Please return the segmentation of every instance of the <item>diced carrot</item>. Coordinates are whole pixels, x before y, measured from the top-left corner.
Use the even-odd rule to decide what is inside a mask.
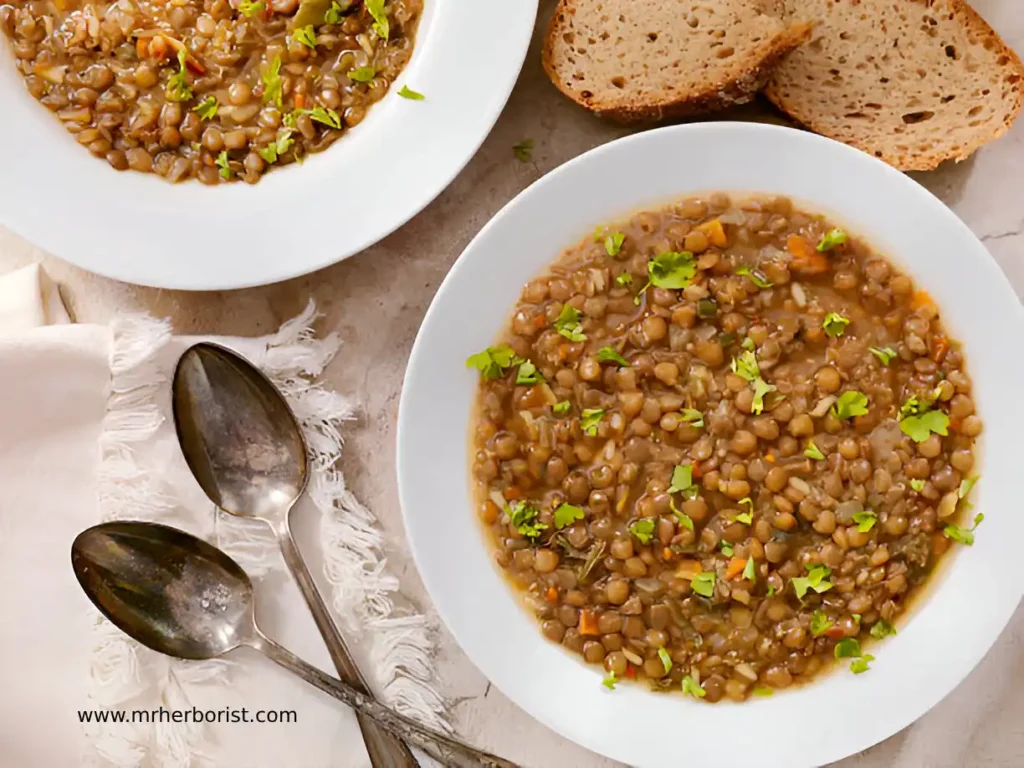
[[[546,591],[545,595],[545,599],[549,602],[557,602],[558,598],[558,591],[556,587],[550,586]]]
[[[719,219],[714,219],[698,226],[695,229],[706,235],[710,244],[719,248],[724,248],[729,244],[726,235],[723,225]]]
[[[148,55],[159,60],[163,60],[168,53],[167,38],[158,35],[150,39],[148,46]]]
[[[662,559],[668,561],[674,559],[675,553],[668,547],[664,547],[662,551]]]
[[[518,487],[514,486],[510,486],[504,490],[503,494],[506,500],[511,501],[519,499],[522,497],[522,493]]]
[[[579,634],[585,636],[595,635],[600,635],[597,616],[596,612],[589,610],[584,610],[580,612],[579,629]]]
[[[950,348],[950,344],[949,339],[945,336],[940,334],[935,336],[932,341],[932,360],[936,363],[941,363],[945,358]]]
[[[949,427],[953,432],[960,433],[962,426],[962,418],[954,416],[950,418]]]
[[[732,580],[741,574],[746,567],[747,559],[733,557],[729,562],[726,569],[725,576],[726,580]]]
[[[833,626],[826,630],[824,634],[828,637],[834,639],[840,639],[845,637],[845,631],[841,627]]]
[[[304,109],[306,105],[306,99],[304,93],[296,93],[294,96],[294,103],[296,109]],[[542,317],[541,315],[538,315],[538,319]]]
[[[793,257],[790,265],[793,270],[799,273],[812,275],[827,272],[829,268],[829,263],[827,257],[820,253],[803,237],[797,234],[791,234],[787,239],[787,250]]]
[[[775,463],[776,459],[775,455],[773,453],[769,453],[764,456],[764,459],[770,463]]]
[[[692,465],[691,477],[694,479],[700,479],[703,474],[700,464],[695,462]]]
[[[683,560],[678,565],[675,572],[676,576],[682,579],[691,580],[702,571],[701,565],[698,561],[692,560]]]
[[[534,321],[534,325],[539,329],[544,327],[547,321],[546,316],[542,313],[538,313],[535,317]],[[295,97],[298,98],[298,95]]]
[[[625,671],[624,677],[628,679],[635,679],[636,675],[635,667],[631,664],[628,663],[626,673]]]
[[[910,304],[912,309],[916,310],[929,305],[933,305],[935,302],[927,291],[919,290],[913,294]]]
[[[136,51],[138,58],[143,59],[149,57],[149,38],[138,38],[136,42]]]

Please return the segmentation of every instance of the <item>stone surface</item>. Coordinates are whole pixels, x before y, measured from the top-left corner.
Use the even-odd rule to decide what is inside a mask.
[[[391,538],[391,565],[401,576],[404,592],[427,611],[430,606],[404,546],[394,469],[394,431],[405,366],[420,321],[445,274],[465,245],[498,209],[542,174],[587,150],[627,133],[626,129],[603,123],[559,96],[539,66],[539,42],[554,0],[542,0],[540,21],[522,75],[500,120],[480,151],[446,192],[403,228],[360,255],[319,272],[281,284],[242,291],[201,294],[134,287],[90,275],[42,252],[0,227],[0,273],[37,260],[58,280],[73,316],[80,322],[103,322],[119,311],[142,311],[172,319],[177,333],[209,333],[250,336],[271,332],[314,297],[324,315],[321,327],[338,331],[346,342],[342,354],[329,371],[329,385],[357,396],[363,405],[363,419],[350,430],[344,469],[353,490],[375,511]],[[1022,678],[1024,657],[1020,651],[1024,614],[1018,610],[1016,621],[979,668],[948,698],[921,721],[868,752],[839,764],[844,768],[939,768],[943,766],[1007,766],[1024,764],[1024,733],[1016,720],[994,718],[995,710],[1024,712],[1024,693],[993,690],[993,681]],[[982,238],[1021,296],[1024,284],[1024,120],[1007,135],[965,162],[913,177],[947,203]],[[437,667],[444,692],[457,702],[453,711],[459,731],[470,740],[532,768],[614,765],[558,737],[514,706],[486,681],[442,629],[442,648]],[[1024,51],[1022,0],[976,0],[975,6],[1017,51]],[[762,105],[727,113],[722,118],[782,121]],[[526,137],[536,141],[531,163],[514,159],[512,146]]]

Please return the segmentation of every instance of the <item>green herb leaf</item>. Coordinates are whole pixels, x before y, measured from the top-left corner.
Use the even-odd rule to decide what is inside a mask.
[[[862,615],[858,613],[853,613],[855,614],[851,614],[853,619],[858,625],[861,623]]]
[[[516,158],[521,162],[526,163],[532,161],[532,152],[534,148],[534,139],[526,138],[513,146],[513,152]]]
[[[397,92],[399,96],[410,100],[421,101],[426,98],[423,94],[411,89],[406,85],[403,85],[401,89]]]
[[[791,579],[796,594],[798,598],[802,599],[809,589],[813,589],[815,592],[820,594],[831,589],[833,585],[829,582],[825,580],[831,573],[831,569],[824,566],[808,566],[808,577],[795,577]]]
[[[536,520],[539,514],[538,509],[527,501],[521,500],[512,503],[506,509],[512,526],[522,535],[530,541],[534,541],[547,529],[547,525]]]
[[[496,347],[490,347],[483,351],[467,358],[466,363],[467,367],[479,370],[484,378],[489,379],[501,378],[514,363],[516,353],[507,345],[501,345]]]
[[[267,146],[257,150],[258,154],[269,164],[275,163],[281,155],[285,154],[291,147],[294,141],[291,137],[291,130],[283,130],[278,133],[276,140]]]
[[[561,529],[571,525],[574,521],[584,519],[584,512],[582,508],[566,503],[562,503],[554,512],[554,522],[556,529]]]
[[[589,436],[595,436],[597,433],[598,426],[605,412],[605,409],[584,409],[581,414],[581,427],[584,433]]]
[[[684,695],[690,695],[698,699],[706,697],[706,690],[688,674],[682,678],[682,691]]]
[[[345,6],[340,5],[337,0],[333,0],[330,7],[324,16],[324,23],[335,25],[340,24],[344,21],[345,14],[350,10],[352,4],[350,0],[346,0]]]
[[[353,69],[348,72],[348,76],[350,80],[361,83],[371,83],[376,75],[376,71],[375,67],[368,65],[364,65]]]
[[[866,654],[861,657],[851,662],[849,669],[855,674],[860,674],[869,670],[869,663],[875,660],[874,656],[870,654]]]
[[[743,573],[743,578],[750,581],[756,581],[756,565],[754,560],[752,557],[748,557]]]
[[[756,685],[752,691],[753,695],[761,697],[768,697],[774,695],[774,690],[768,686],[760,685]]]
[[[538,371],[534,363],[528,360],[521,362],[518,370],[516,380],[516,385],[533,385],[543,381],[543,377]]]
[[[557,402],[552,408],[553,413],[560,415],[563,415],[567,413],[571,410],[571,402],[568,400]]]
[[[282,106],[282,97],[283,81],[280,75],[281,61],[281,57],[278,55],[273,59],[265,70],[261,74],[261,79],[264,85],[262,100],[264,104],[273,103],[280,107]]]
[[[920,493],[925,487],[926,481],[922,479],[911,479],[910,484],[911,488],[916,492]]]
[[[749,511],[740,513],[731,519],[735,522],[740,522],[748,525],[752,524],[752,515],[754,507],[752,499],[750,497],[746,497],[737,502],[741,506],[745,504],[749,506]]]
[[[884,619],[880,619],[871,627],[870,634],[871,637],[879,640],[891,635],[896,635],[897,633],[893,625]]]
[[[825,460],[825,456],[815,444],[813,440],[809,440],[807,446],[803,453],[807,457],[818,461]]]
[[[665,648],[658,648],[658,655],[663,665],[665,674],[667,674],[671,671],[673,664],[671,657]]]
[[[755,342],[748,336],[742,340],[741,345],[742,348],[748,351],[754,351],[756,347]]]
[[[628,529],[637,539],[642,544],[649,544],[655,532],[656,522],[656,518],[641,518],[632,523]]]
[[[649,278],[648,283],[666,289],[681,289],[690,285],[696,274],[696,264],[692,252],[665,252],[651,260],[648,265]]]
[[[683,422],[691,425],[697,428],[703,428],[705,425],[704,417],[701,411],[693,409],[684,408],[681,412]]]
[[[232,171],[229,164],[228,152],[224,150],[220,152],[215,161],[216,166],[220,169],[219,174],[223,179],[228,180],[232,177]]]
[[[881,348],[871,347],[870,346],[869,351],[880,360],[883,365],[887,366],[890,364],[891,360],[897,357],[897,352],[890,347]]]
[[[846,326],[850,323],[849,319],[834,312],[828,313],[823,321],[822,326],[828,336],[835,338],[843,335]]]
[[[877,516],[871,510],[864,510],[853,514],[852,520],[857,523],[858,531],[863,533],[871,530],[877,522]]]
[[[613,257],[618,255],[621,250],[625,237],[624,233],[620,232],[616,232],[604,239],[604,246],[608,255]]]
[[[760,376],[759,366],[755,354],[751,351],[745,351],[733,359],[731,365],[731,370],[745,380],[752,383],[757,380]]]
[[[980,478],[979,476],[971,476],[973,477],[964,478],[961,482],[958,489],[958,498],[963,499],[967,497]]]
[[[311,50],[315,50],[317,41],[313,25],[296,28],[292,33],[292,39]]]
[[[217,114],[219,107],[216,97],[211,95],[204,99],[192,109],[199,117],[203,122],[211,119]]]
[[[761,289],[765,289],[773,287],[773,283],[769,281],[759,272],[744,266],[737,269],[735,274],[740,276],[745,275],[751,280],[755,286]]]
[[[862,655],[860,643],[856,638],[844,638],[837,643],[834,648],[834,656],[836,659],[860,657]]]
[[[702,572],[694,576],[691,582],[691,587],[694,592],[699,595],[710,598],[713,594],[716,580],[716,573],[710,572]]]
[[[580,321],[580,311],[569,304],[565,304],[562,309],[558,318],[554,321],[553,326],[562,336],[574,342],[580,342],[585,341],[587,337],[582,330],[582,325]]]
[[[693,532],[694,530],[694,524],[692,519],[687,515],[676,507],[674,501],[670,495],[670,509],[677,518],[682,526]]]
[[[385,41],[389,40],[389,34],[390,28],[388,18],[385,9],[385,0],[365,0],[364,5],[374,20],[372,28],[378,37]]]
[[[812,615],[810,626],[810,631],[813,637],[818,637],[824,634],[830,628],[835,625],[822,610],[815,610]]]
[[[177,54],[177,58],[179,65],[179,71],[171,75],[167,82],[165,93],[167,99],[171,101],[180,102],[186,101],[192,98],[193,93],[191,88],[188,84],[186,77],[187,67],[187,54],[185,50],[179,50]]]
[[[618,679],[613,672],[609,672],[609,673],[602,681],[602,685],[610,690],[614,690],[615,686],[618,681]]]
[[[776,391],[776,387],[767,383],[759,377],[754,382],[754,392],[751,409],[751,412],[756,415],[762,413],[764,408],[764,396],[771,392]]]
[[[859,391],[849,390],[842,393],[831,409],[834,416],[840,419],[848,419],[868,413],[868,397]]]
[[[985,517],[981,512],[974,519],[972,527],[968,529],[955,525],[946,525],[943,532],[946,537],[952,540],[969,546],[973,545],[975,539],[974,534],[975,530]]]
[[[265,2],[252,2],[249,0],[241,0],[238,8],[241,13],[247,17],[251,17],[264,10],[265,6]]]
[[[769,585],[769,587],[766,594],[767,597],[772,597],[775,595],[776,591],[774,586]]]
[[[674,467],[670,485],[668,489],[669,494],[681,492],[684,494],[694,487],[692,477],[693,467],[691,463],[684,465],[678,465]]]
[[[847,242],[847,234],[841,230],[836,228],[828,232],[817,245],[817,252],[823,252],[829,251]]]
[[[922,443],[933,433],[944,436],[948,435],[949,418],[944,412],[937,410],[927,410],[917,415],[908,415],[899,421],[901,431],[917,443]]]
[[[716,317],[718,308],[717,303],[714,299],[706,297],[701,299],[697,302],[697,313],[699,318],[704,319],[710,319]]]
[[[627,286],[632,284],[633,278],[632,274],[628,272],[624,272],[616,277],[615,281],[618,285],[623,286]]]
[[[732,557],[734,553],[734,548],[732,544],[724,540],[720,541],[720,548],[722,553],[729,557]]]
[[[619,364],[620,366],[629,367],[630,363],[613,348],[607,345],[599,350],[596,357],[599,362],[614,362]]]

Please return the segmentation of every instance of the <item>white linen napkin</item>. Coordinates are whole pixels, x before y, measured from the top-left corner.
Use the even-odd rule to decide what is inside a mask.
[[[122,317],[107,326],[69,324],[57,290],[36,265],[0,278],[0,569],[0,754],[4,765],[33,768],[80,765],[175,768],[365,768],[370,765],[352,712],[246,648],[221,661],[185,662],[158,655],[125,638],[93,608],[77,584],[70,565],[70,544],[78,532],[105,519],[150,519],[188,530],[228,550],[256,580],[257,617],[266,632],[315,665],[332,671],[331,661],[297,589],[285,571],[275,543],[259,524],[229,518],[206,500],[180,455],[169,414],[169,375],[178,356],[194,339],[173,338],[167,325],[143,316]],[[422,616],[394,607],[396,580],[386,571],[380,534],[370,513],[349,493],[335,465],[341,450],[339,427],[354,411],[347,399],[318,387],[316,379],[339,347],[335,336],[317,341],[310,328],[316,314],[312,305],[273,336],[260,339],[216,339],[252,359],[281,387],[303,425],[313,458],[309,493],[295,513],[298,542],[377,693],[394,708],[445,729],[444,703],[433,689],[429,662],[434,640]],[[295,712],[296,723],[185,723],[81,724],[79,712],[158,709]]]

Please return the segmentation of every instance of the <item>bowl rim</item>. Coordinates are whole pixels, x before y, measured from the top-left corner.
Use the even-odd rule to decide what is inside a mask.
[[[448,589],[451,545],[436,529],[437,515],[431,516],[430,505],[455,492],[441,488],[436,462],[424,458],[422,438],[436,438],[428,425],[436,421],[437,391],[430,390],[431,372],[455,362],[437,358],[445,328],[438,316],[450,314],[447,305],[458,303],[457,285],[472,270],[478,279],[481,271],[468,269],[468,263],[483,264],[493,233],[515,219],[524,200],[542,196],[548,186],[566,192],[564,181],[583,174],[586,167],[608,166],[629,156],[641,144],[662,141],[694,142],[715,134],[736,142],[778,141],[795,151],[831,156],[844,166],[858,166],[873,179],[872,186],[914,203],[914,211],[923,210],[975,258],[976,282],[995,306],[1008,311],[1008,334],[1024,332],[1024,312],[1007,279],[988,252],[962,221],[930,192],[883,162],[832,140],[793,129],[754,123],[717,122],[666,127],[619,139],[574,158],[538,180],[500,210],[473,239],[450,270],[427,311],[411,351],[400,403],[396,443],[399,496],[409,545],[424,585],[450,632],[473,663],[512,701],[549,727],[593,751],[633,765],[675,765],[678,758],[644,747],[640,739],[617,740],[608,733],[622,724],[609,710],[626,717],[630,706],[645,707],[641,698],[652,694],[620,687],[614,694],[622,703],[605,707],[593,668],[568,669],[561,650],[544,640],[533,618],[525,616],[507,584],[502,591],[522,615],[522,621],[502,606],[501,613],[511,624],[498,630],[478,621],[477,607],[463,604],[480,597],[476,584],[465,587],[474,594],[465,598]],[[989,536],[984,546],[958,552],[937,587],[924,594],[907,625],[872,665],[877,674],[856,676],[879,695],[870,701],[856,700],[858,689],[850,685],[853,675],[831,675],[777,697],[735,705],[721,703],[698,715],[702,726],[749,713],[779,727],[778,717],[793,715],[785,700],[804,700],[805,691],[821,692],[824,686],[854,698],[860,707],[857,731],[836,735],[845,729],[824,720],[816,731],[830,730],[836,741],[825,743],[772,745],[770,754],[759,756],[760,766],[821,764],[841,759],[882,741],[922,716],[955,688],[980,661],[1009,621],[1024,591],[1024,578],[1005,563],[981,559],[980,550],[1011,555],[1004,536]],[[908,644],[925,642],[918,619],[940,593],[964,611],[985,610],[984,621],[971,629],[950,625],[949,632],[961,639],[966,631],[969,642],[954,651],[948,664],[925,675]],[[483,635],[500,644],[504,633],[524,640],[523,659],[547,670],[556,668],[574,681],[585,684],[594,701],[574,699],[595,721],[583,724],[577,712],[567,714],[556,708],[555,692],[532,680],[486,644]],[[984,601],[960,597],[960,572],[967,568],[980,569],[990,586],[988,608],[978,606]],[[986,419],[986,446],[991,433],[1004,438],[1014,427],[1024,429],[1024,412],[1000,412],[1000,420]],[[986,473],[998,468],[998,476],[985,475],[988,486],[980,500],[992,497],[992,485],[1006,485],[1013,466],[1002,458],[993,465],[986,451]],[[679,701],[671,706],[673,718],[662,724],[668,727],[696,716],[700,705]],[[879,680],[905,678],[912,673],[914,686],[895,695],[877,690]],[[727,765],[713,752],[706,754],[690,745],[685,753],[710,765]],[[898,263],[902,254],[865,231],[874,246]],[[1024,525],[1009,516],[1000,516],[1000,530],[1023,534]],[[540,270],[574,241],[552,242]],[[455,503],[469,513],[470,527],[477,528],[468,491],[460,488],[464,501]],[[1024,374],[1024,364],[1008,359],[1000,371],[1019,377]],[[479,553],[470,553],[475,565],[471,577],[490,583],[493,578],[478,569]],[[604,212],[609,221],[628,215],[637,205]],[[801,711],[806,720],[827,716],[820,705]],[[492,341],[500,329],[471,331]],[[592,229],[594,221],[579,222],[579,237]],[[912,271],[915,280],[932,289],[920,271]],[[906,668],[891,671],[888,656]],[[980,399],[979,410],[991,412],[991,405]],[[462,430],[446,427],[451,434],[463,438]],[[691,191],[683,182],[677,198]],[[524,621],[535,640],[526,640]],[[480,550],[484,550],[483,538],[477,530]],[[957,579],[955,598],[949,584]],[[465,402],[467,430],[470,404]],[[496,299],[484,296],[476,305]],[[512,301],[502,310],[506,319]],[[932,610],[931,623],[939,619]]]
[[[401,227],[437,197],[472,159],[500,116],[525,61],[538,12],[538,0],[512,3],[480,3],[475,0],[426,0],[411,60],[381,102],[374,105],[363,122],[308,162],[276,169],[251,186],[241,182],[207,187],[194,180],[172,185],[150,173],[119,172],[78,145],[53,115],[28,94],[5,36],[0,34],[0,98],[8,111],[0,125],[0,144],[29,150],[4,153],[0,160],[0,223],[41,249],[95,274],[138,285],[181,290],[230,290],[270,284],[314,272],[363,251]],[[397,92],[405,84],[427,96],[422,102],[400,98]],[[480,35],[479,29],[502,29],[503,35]],[[109,223],[112,212],[120,215],[116,233]]]

